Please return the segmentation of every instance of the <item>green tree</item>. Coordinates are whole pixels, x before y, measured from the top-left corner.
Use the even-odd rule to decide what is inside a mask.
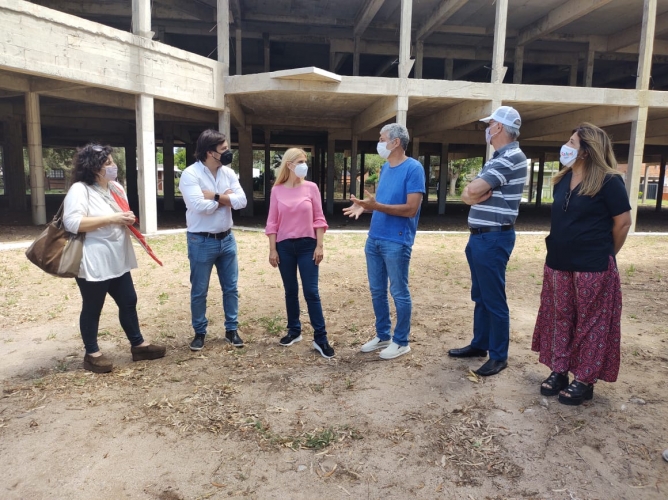
[[[449,195],[461,194],[461,190],[463,189],[463,182],[469,174],[482,168],[482,158],[478,157],[479,158],[470,158],[458,160],[453,160],[448,163]]]
[[[182,147],[175,148],[174,159],[175,165],[179,170],[183,170],[187,167],[188,163],[188,159],[186,157],[186,148]]]

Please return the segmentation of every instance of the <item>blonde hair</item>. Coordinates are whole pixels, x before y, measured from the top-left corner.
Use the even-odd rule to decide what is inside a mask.
[[[611,140],[604,130],[590,123],[584,122],[572,131],[578,135],[580,142],[580,152],[585,154],[582,180],[580,186],[579,195],[594,197],[601,189],[608,175],[622,175],[617,169],[617,162],[613,152]],[[572,167],[565,167],[553,179],[553,184],[558,184],[567,173],[572,171]]]
[[[290,174],[290,170],[287,166],[287,163],[293,162],[301,156],[308,157],[305,151],[299,148],[290,148],[283,155],[278,174],[274,185],[280,185],[286,182],[289,178]]]

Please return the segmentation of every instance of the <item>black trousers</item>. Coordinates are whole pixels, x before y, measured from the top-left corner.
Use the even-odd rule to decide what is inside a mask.
[[[128,272],[120,277],[98,282],[90,281],[80,278],[75,278],[81,293],[83,303],[80,318],[80,330],[86,353],[91,354],[99,351],[97,340],[100,317],[107,293],[113,298],[119,309],[119,321],[126,335],[132,346],[143,344],[143,338],[140,330],[136,308],[137,297],[131,274]]]

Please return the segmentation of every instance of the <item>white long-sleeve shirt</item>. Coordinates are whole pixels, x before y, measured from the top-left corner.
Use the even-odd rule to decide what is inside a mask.
[[[83,248],[83,256],[78,277],[91,281],[103,281],[121,276],[138,266],[130,235],[125,225],[119,224],[111,224],[86,233]],[[114,211],[106,200],[94,189],[81,182],[77,182],[72,185],[65,198],[63,220],[66,231],[77,233],[83,217],[92,217],[113,215]]]
[[[245,193],[241,187],[236,174],[232,169],[226,166],[221,166],[216,172],[216,178],[212,175],[210,170],[202,162],[198,161],[185,169],[180,178],[179,187],[187,207],[186,218],[188,232],[202,232],[217,233],[226,231],[233,226],[232,209],[238,210],[246,207],[247,201]],[[229,189],[233,191],[229,196],[232,206],[220,206],[217,201],[204,199],[203,190],[211,191],[222,195]]]

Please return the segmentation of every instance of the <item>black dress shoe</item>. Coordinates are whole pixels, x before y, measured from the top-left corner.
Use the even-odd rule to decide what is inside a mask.
[[[245,346],[243,341],[239,336],[237,331],[235,330],[226,330],[225,340],[231,344],[236,347],[241,347]]]
[[[456,349],[452,349],[448,351],[449,356],[454,357],[487,357],[487,351],[481,349],[475,348],[469,345],[465,347]]]
[[[486,363],[479,368],[475,373],[481,376],[489,376],[497,374],[508,366],[506,360],[501,361],[497,360],[489,359]]]

